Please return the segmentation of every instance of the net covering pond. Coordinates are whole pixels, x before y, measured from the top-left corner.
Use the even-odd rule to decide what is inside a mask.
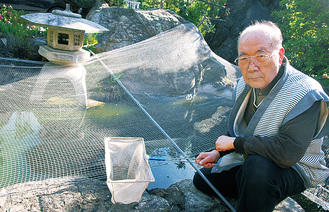
[[[104,159],[104,137],[140,137],[144,139],[147,154],[151,156],[180,157],[179,153],[167,139],[118,84],[113,77],[96,58],[92,57],[87,63],[83,64],[84,74],[77,72],[70,75],[82,76],[85,80],[75,79],[60,71],[58,66],[47,63],[1,58],[0,63],[1,84],[0,89],[0,188],[18,183],[68,176],[81,176],[99,179],[106,179]],[[238,72],[236,67],[215,55],[209,48],[194,26],[189,24],[179,26],[169,31],[142,42],[109,52],[96,54],[119,79],[155,120],[186,154],[193,156],[202,151],[213,148],[216,137],[226,132],[226,121],[231,102],[231,94]],[[84,108],[80,101],[83,92],[79,92],[76,85],[85,82],[88,108]],[[46,74],[42,73],[44,67],[52,68]]]
[[[19,183],[69,176],[80,176],[97,179],[107,179],[104,160],[104,137],[139,137],[144,139],[147,154],[151,156],[180,157],[181,154],[118,84],[109,72],[95,56],[83,65],[84,70],[82,74],[73,72],[74,78],[60,74],[58,66],[45,63],[4,58],[0,59],[0,188]],[[195,27],[190,24],[185,24],[139,43],[108,52],[97,54],[98,58],[107,66],[171,138],[187,155],[192,157],[203,151],[212,149],[218,136],[227,133],[227,116],[232,105],[231,96],[237,78],[241,75],[237,67],[217,56],[212,52]],[[80,103],[84,99],[83,92],[77,90],[81,83],[85,84],[86,106]],[[43,74],[42,69],[46,66],[52,67],[53,74]],[[42,94],[35,98],[35,92]]]

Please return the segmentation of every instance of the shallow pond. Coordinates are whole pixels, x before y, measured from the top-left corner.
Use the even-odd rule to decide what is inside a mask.
[[[107,103],[103,106],[83,110],[58,104],[39,107],[31,107],[29,111],[9,110],[1,112],[0,125],[0,167],[0,177],[1,187],[22,182],[47,179],[53,177],[76,176],[84,176],[101,179],[106,179],[104,160],[104,137],[143,137],[145,142],[146,152],[150,156],[175,157],[182,157],[180,153],[147,116],[132,101],[119,102]],[[193,157],[199,152],[214,147],[214,138],[224,131],[228,107],[220,103],[220,99],[208,96],[198,97],[192,100],[184,96],[172,98],[161,96],[139,98],[142,105],[170,137],[189,157]],[[193,176],[194,169],[187,163],[149,161],[156,180],[149,184],[150,188],[159,187],[166,187],[173,183]]]

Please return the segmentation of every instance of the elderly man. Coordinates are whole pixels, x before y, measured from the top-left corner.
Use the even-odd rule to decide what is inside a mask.
[[[329,170],[326,166],[322,149],[322,138],[328,131],[327,121],[328,113],[327,103],[329,99],[318,82],[293,68],[284,55],[285,50],[282,46],[282,36],[280,30],[274,23],[267,22],[258,22],[246,28],[240,35],[238,46],[238,56],[236,60],[244,77],[239,80],[235,89],[233,98],[235,102],[229,117],[229,136],[220,136],[216,142],[216,150],[201,153],[196,161],[205,168],[200,169],[209,180],[224,196],[238,199],[237,211],[272,211],[277,204],[288,196],[298,194],[307,188],[324,182],[329,177]],[[195,186],[200,190],[209,194],[213,194],[212,190],[196,172],[193,181]]]

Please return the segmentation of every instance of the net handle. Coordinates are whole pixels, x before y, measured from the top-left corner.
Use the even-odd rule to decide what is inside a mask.
[[[182,162],[187,162],[188,159],[192,161],[190,162],[196,163],[197,158],[169,158],[161,157],[153,156],[149,156],[148,160],[159,161],[167,161]]]
[[[213,190],[226,205],[234,212],[236,211],[235,209],[226,199],[212,184],[205,176],[195,165],[191,160],[187,158],[187,156],[182,150],[171,138],[162,128],[153,118],[144,108],[140,103],[129,91],[115,75],[103,61],[93,52],[89,49],[90,48],[85,47],[102,65],[114,78],[118,83],[125,91],[137,105],[153,123],[164,135],[174,146],[182,155],[186,160],[195,170],[205,181]]]

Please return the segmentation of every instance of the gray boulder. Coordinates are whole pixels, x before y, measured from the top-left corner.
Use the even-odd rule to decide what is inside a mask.
[[[111,194],[107,186],[105,181],[103,181],[87,178],[77,178],[71,177],[69,178],[56,178],[42,181],[19,184],[4,188],[0,192],[0,211],[114,211],[136,211],[134,212],[142,211],[146,212],[159,211],[214,211],[229,211],[225,204],[217,198],[206,195],[196,189],[193,185],[191,179],[184,180],[174,184],[166,189],[153,189],[148,192],[146,191],[139,203],[123,204],[112,204],[111,199]],[[304,211],[298,204],[289,198],[278,205],[275,211]],[[229,200],[233,206],[237,204],[235,200]]]
[[[99,34],[97,39],[98,41],[96,48],[98,52],[104,52],[130,45],[145,40],[175,27],[184,23],[189,23],[187,21],[173,12],[168,10],[155,9],[151,10],[139,10],[127,9],[116,7],[110,7],[102,1],[98,1],[92,9],[91,9],[86,18],[91,21],[95,22],[109,29],[110,33]]]

